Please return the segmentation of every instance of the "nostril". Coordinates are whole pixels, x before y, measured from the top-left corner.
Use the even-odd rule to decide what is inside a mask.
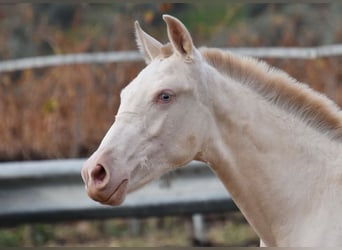
[[[91,177],[95,183],[95,184],[99,184],[102,183],[105,178],[107,173],[106,172],[105,168],[100,164],[97,164],[94,169],[93,169],[91,173]]]

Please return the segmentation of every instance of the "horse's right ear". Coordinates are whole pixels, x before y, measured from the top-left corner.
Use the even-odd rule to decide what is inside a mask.
[[[140,26],[138,21],[136,21],[135,24],[135,33],[137,45],[140,51],[143,55],[146,63],[149,64],[153,59],[159,55],[160,55],[161,51],[162,44],[142,30]]]

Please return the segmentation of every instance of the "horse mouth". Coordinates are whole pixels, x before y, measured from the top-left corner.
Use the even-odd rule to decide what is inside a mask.
[[[109,196],[106,200],[98,200],[99,202],[103,204],[110,205],[114,206],[122,204],[125,198],[127,192],[128,180],[129,179],[124,179],[117,187]]]

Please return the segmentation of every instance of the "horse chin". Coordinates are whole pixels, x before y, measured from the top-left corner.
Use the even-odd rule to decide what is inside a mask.
[[[100,203],[108,205],[115,206],[121,205],[124,201],[127,193],[128,187],[127,189],[128,183],[128,179],[124,179],[120,184],[109,197],[107,200],[103,201],[99,201]]]

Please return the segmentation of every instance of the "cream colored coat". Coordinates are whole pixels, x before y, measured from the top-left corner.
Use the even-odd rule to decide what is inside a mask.
[[[341,139],[342,117],[340,109],[328,99],[291,78],[282,71],[276,70],[261,62],[215,49],[197,49],[193,44],[190,34],[180,21],[164,14],[170,43],[165,46],[145,33],[136,22],[136,34],[139,47],[148,65],[121,93],[121,105],[113,125],[109,130],[98,149],[83,166],[82,174],[89,196],[103,204],[119,205],[124,199],[126,194],[168,171],[184,165],[194,159],[208,163],[227,188],[239,208],[266,246],[342,246],[342,148]]]

